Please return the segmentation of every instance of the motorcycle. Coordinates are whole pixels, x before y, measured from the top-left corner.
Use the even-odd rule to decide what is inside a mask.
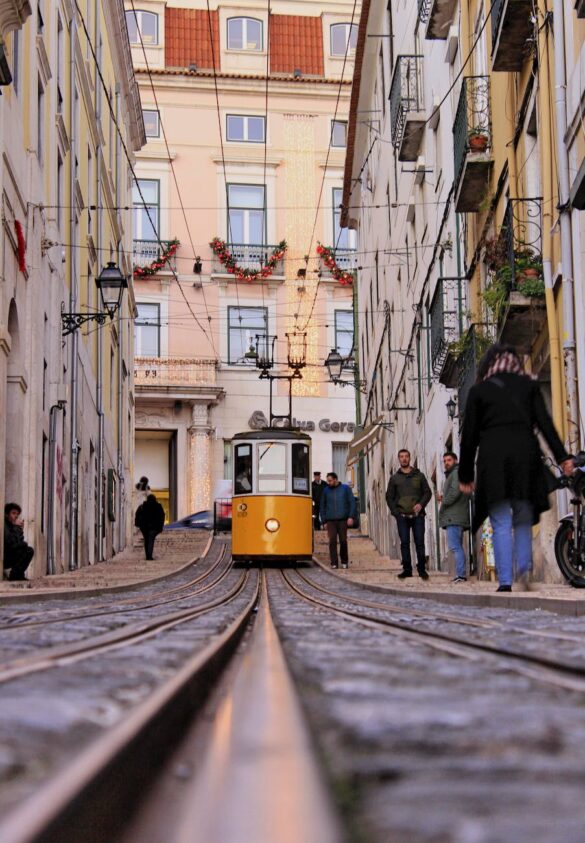
[[[570,489],[572,493],[571,502],[573,511],[565,515],[561,520],[555,538],[554,548],[556,560],[563,575],[573,587],[585,588],[585,451],[581,451],[574,458],[575,471],[572,476],[559,478],[558,486]]]

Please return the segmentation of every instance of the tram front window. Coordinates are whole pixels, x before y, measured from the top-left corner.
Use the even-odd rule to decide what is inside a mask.
[[[234,474],[234,494],[245,494],[252,491],[252,446],[247,444],[236,446]]]
[[[286,492],[286,447],[284,444],[265,442],[258,445],[258,492]]]
[[[292,492],[298,494],[309,494],[310,490],[309,477],[309,447],[304,444],[296,443],[292,445],[292,471],[293,479]]]

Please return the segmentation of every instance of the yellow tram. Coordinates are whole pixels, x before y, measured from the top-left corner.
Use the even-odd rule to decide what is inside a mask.
[[[271,428],[260,431],[246,432],[233,437],[232,557],[237,561],[292,561],[311,559],[313,552],[312,498],[311,493],[311,438],[306,433],[278,428]]]

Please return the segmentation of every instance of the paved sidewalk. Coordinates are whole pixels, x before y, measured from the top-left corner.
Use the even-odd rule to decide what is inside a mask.
[[[400,561],[382,556],[369,538],[355,533],[349,530],[349,550],[350,566],[348,571],[340,568],[333,573],[350,580],[399,595],[406,596],[429,598],[452,604],[501,607],[506,605],[516,609],[541,609],[569,615],[585,615],[585,589],[576,589],[567,584],[551,584],[533,583],[530,591],[520,591],[518,586],[514,586],[512,593],[496,593],[497,582],[479,581],[474,576],[465,583],[453,584],[451,575],[445,572],[429,571],[429,581],[423,581],[416,575],[404,581],[397,578],[402,568]],[[315,535],[315,556],[330,571],[326,531],[317,531]]]
[[[203,530],[165,531],[156,538],[153,561],[145,561],[142,537],[136,538],[133,545],[111,559],[89,566],[85,566],[75,571],[40,577],[22,582],[0,581],[0,600],[6,596],[30,595],[32,590],[36,594],[50,593],[53,597],[58,592],[71,590],[87,592],[107,588],[124,588],[134,584],[156,579],[174,572],[203,554],[210,539],[210,532]]]

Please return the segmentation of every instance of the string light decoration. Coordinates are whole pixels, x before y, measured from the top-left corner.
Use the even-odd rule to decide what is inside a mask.
[[[166,249],[150,264],[146,266],[135,266],[133,270],[133,277],[137,279],[157,274],[175,254],[180,243],[178,239],[175,238],[167,244]]]
[[[251,282],[261,279],[267,279],[272,275],[278,262],[283,259],[288,247],[286,240],[282,240],[275,248],[264,265],[258,269],[252,269],[238,266],[225,241],[215,236],[209,244],[212,250],[228,273],[233,274],[238,281],[244,281]]]
[[[354,280],[354,273],[341,269],[338,265],[335,258],[335,252],[333,248],[325,246],[318,241],[316,250],[325,265],[330,271],[332,276],[342,285],[352,285]]]

